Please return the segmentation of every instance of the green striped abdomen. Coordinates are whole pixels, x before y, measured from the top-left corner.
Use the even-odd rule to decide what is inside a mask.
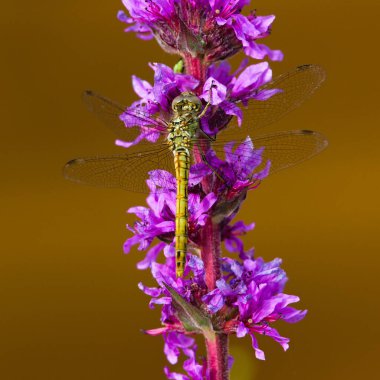
[[[188,236],[188,183],[190,164],[190,157],[188,151],[181,150],[174,153],[175,166],[177,185],[176,208],[176,216],[175,223],[176,227],[175,236],[176,264],[176,277],[182,277],[184,271],[186,259]]]

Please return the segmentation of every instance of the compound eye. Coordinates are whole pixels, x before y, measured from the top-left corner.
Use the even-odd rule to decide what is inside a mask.
[[[201,100],[197,97],[198,96],[193,95],[192,96],[188,98],[189,102],[192,104],[192,108],[196,110],[200,110],[202,106]]]
[[[172,102],[172,109],[175,111],[177,111],[181,109],[182,108],[182,104],[181,104],[183,101],[183,95],[181,94],[174,98]]]

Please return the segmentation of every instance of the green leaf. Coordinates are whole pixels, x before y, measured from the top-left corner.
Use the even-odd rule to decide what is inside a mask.
[[[188,302],[173,288],[164,282],[163,284],[170,294],[172,298],[173,302],[172,303],[178,314],[178,318],[182,323],[185,329],[190,332],[202,332],[205,337],[210,340],[214,340],[215,336],[211,320],[203,311]]]

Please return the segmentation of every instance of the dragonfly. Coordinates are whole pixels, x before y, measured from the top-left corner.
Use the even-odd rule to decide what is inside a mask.
[[[84,184],[121,189],[134,192],[149,192],[146,182],[148,172],[161,169],[175,174],[176,182],[175,247],[176,263],[176,277],[182,277],[185,267],[188,242],[188,186],[190,166],[195,162],[195,154],[210,148],[217,154],[223,154],[224,145],[233,141],[244,143],[248,134],[255,148],[260,148],[257,154],[261,156],[262,162],[270,161],[270,174],[295,165],[316,155],[326,148],[328,143],[325,137],[319,132],[308,130],[293,130],[262,134],[261,130],[284,116],[299,106],[317,90],[325,79],[325,71],[320,65],[302,65],[284,74],[280,75],[258,89],[257,91],[275,89],[282,90],[265,101],[250,99],[243,109],[243,124],[239,126],[236,118],[230,117],[227,127],[214,139],[202,130],[201,121],[207,110],[210,106],[209,102],[202,108],[202,101],[192,93],[186,92],[179,95],[172,101],[172,113],[168,121],[150,115],[142,109],[131,110],[92,91],[85,91],[84,100],[90,110],[123,141],[134,141],[140,134],[142,129],[149,134],[159,134],[160,139],[153,143],[143,140],[123,154],[80,158],[69,161],[64,168],[64,175],[67,179]],[[136,119],[137,126],[127,128],[119,116],[124,113]],[[212,168],[212,164],[208,162],[205,154],[201,154],[200,159]],[[165,179],[160,178],[160,187]],[[242,99],[235,104],[241,105]]]

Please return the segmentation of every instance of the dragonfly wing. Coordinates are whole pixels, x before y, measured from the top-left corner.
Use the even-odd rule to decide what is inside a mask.
[[[246,99],[248,103],[247,107],[243,108],[243,119],[242,126],[238,127],[236,117],[232,118],[225,131],[221,132],[223,137],[229,136],[235,136],[236,139],[244,139],[247,134],[251,135],[257,130],[273,123],[301,105],[306,100],[319,88],[325,79],[326,75],[325,71],[321,66],[315,65],[302,65],[291,71],[279,76],[269,83],[261,87],[258,92],[277,89],[282,91],[263,101]]]
[[[75,159],[68,162],[63,169],[65,178],[77,182],[84,184],[112,188],[119,188],[129,191],[145,193],[150,192],[145,182],[148,178],[148,172],[159,169],[165,170],[174,173],[174,161],[172,152],[165,146],[148,151],[137,153],[97,157],[81,158]],[[160,183],[164,184],[165,178],[160,178]]]
[[[270,163],[270,168],[269,175],[286,168],[291,167],[308,159],[316,155],[326,148],[328,143],[325,137],[318,132],[306,130],[296,130],[292,131],[283,131],[257,137],[252,139],[255,150],[263,148],[263,152],[252,153],[250,142],[246,141],[236,143],[235,147],[240,145],[241,149],[228,153],[239,161],[239,156],[249,155],[250,157],[255,154],[262,157],[261,165],[255,170],[258,171],[264,167],[269,159]],[[218,141],[213,144],[212,149],[222,158],[223,158],[226,141]]]
[[[83,100],[89,110],[97,116],[116,136],[125,141],[133,141],[140,135],[141,131],[140,125],[144,125],[145,131],[151,131],[153,133],[165,134],[167,129],[165,122],[153,118],[147,113],[142,110],[136,109],[132,110],[117,103],[92,91],[88,90],[83,93]],[[119,118],[122,114],[126,115],[137,124],[135,126],[129,124],[127,129],[125,123]]]

